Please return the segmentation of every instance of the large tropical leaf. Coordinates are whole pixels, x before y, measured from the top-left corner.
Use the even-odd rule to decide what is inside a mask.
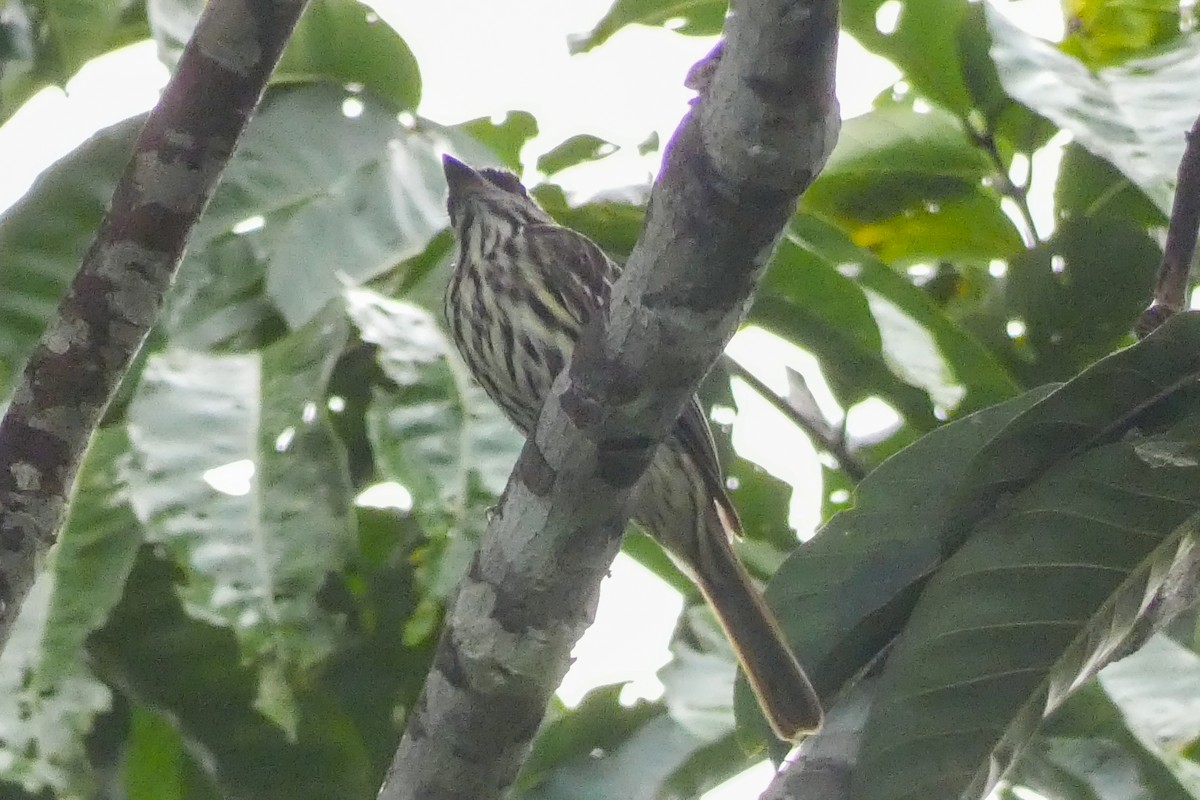
[[[163,543],[190,575],[184,593],[191,614],[220,621],[237,632],[246,658],[261,667],[260,707],[286,725],[294,711],[289,700],[289,675],[302,674],[322,659],[331,647],[335,622],[318,606],[317,593],[331,572],[340,570],[348,556],[353,528],[352,495],[342,448],[327,419],[325,389],[348,332],[337,308],[304,328],[257,354],[214,356],[173,349],[151,357],[128,411],[128,429],[134,452],[127,474],[132,505],[152,541]]]
[[[1095,71],[1047,43],[1023,32],[990,5],[987,9],[988,24],[994,41],[993,53],[1004,89],[1013,97],[1071,133],[1075,140],[1093,153],[1110,162],[1151,198],[1164,213],[1169,213],[1175,176],[1185,143],[1184,134],[1191,127],[1200,104],[1200,84],[1194,78],[1200,68],[1200,36],[1193,34],[1162,54]]]
[[[963,476],[963,490],[945,534],[948,546],[964,536],[967,540],[931,578],[890,657],[864,739],[855,783],[864,798],[979,796],[1003,774],[1029,741],[1042,717],[1111,657],[1154,596],[1174,562],[1194,544],[1200,507],[1200,402],[1192,388],[1198,376],[1194,353],[1200,342],[1200,318],[1190,315],[1178,318],[1138,346],[1109,357],[1013,421],[979,453]]]

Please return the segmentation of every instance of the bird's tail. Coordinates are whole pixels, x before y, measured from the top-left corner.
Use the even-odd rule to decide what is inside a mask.
[[[823,714],[820,701],[811,683],[788,646],[776,619],[755,587],[752,579],[732,551],[730,536],[738,530],[736,524],[718,503],[714,503],[710,524],[720,528],[700,537],[700,546],[691,565],[699,587],[711,606],[725,631],[763,711],[772,728],[781,739],[792,741],[821,727]]]

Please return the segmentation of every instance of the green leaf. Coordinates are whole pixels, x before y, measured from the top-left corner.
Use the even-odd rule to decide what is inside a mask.
[[[176,283],[167,297],[159,324],[174,344],[194,349],[254,347],[277,339],[286,329],[279,315],[298,328],[341,292],[344,281],[366,281],[421,253],[444,225],[444,184],[438,153],[445,148],[447,134],[435,126],[420,132],[401,127],[392,112],[370,96],[360,96],[364,113],[352,120],[341,111],[346,91],[322,85],[269,92],[192,237]],[[91,242],[144,119],[141,115],[107,129],[42,174],[29,193],[0,217],[0,392],[6,394],[14,375],[27,358]]]
[[[686,766],[690,757],[705,745],[663,713],[652,718],[615,747],[571,761],[558,767],[522,796],[527,800],[600,800],[604,798],[626,798],[630,800],[652,800],[660,796],[660,787],[668,783],[676,772]]]
[[[1078,58],[1092,68],[1115,64],[1165,45],[1181,37],[1182,24],[1180,4],[1174,0],[1071,0],[1063,5],[1067,13],[1067,35],[1060,44],[1062,51]]]
[[[1168,218],[1142,191],[1110,164],[1076,143],[1071,143],[1064,150],[1055,187],[1055,212],[1060,221],[1082,217],[1103,217],[1133,222],[1144,228],[1164,227]]]
[[[165,718],[143,707],[133,707],[126,749],[122,762],[122,783],[127,792],[129,800],[184,800],[183,770],[186,757],[183,739]]]
[[[504,166],[518,173],[521,171],[520,153],[526,143],[538,134],[538,126],[535,118],[526,111],[508,111],[498,123],[487,117],[474,119],[455,126],[491,150]]]
[[[677,32],[690,35],[716,35],[722,31],[727,8],[726,0],[615,0],[606,14],[589,33],[569,37],[569,47],[572,54],[586,52],[602,44],[621,28],[631,24],[658,26],[673,23],[670,27]]]
[[[1163,635],[1154,635],[1134,653],[1110,665],[1099,673],[1098,681],[1117,708],[1129,729],[1146,741],[1158,746],[1165,752],[1175,752],[1200,736],[1200,656]]]
[[[1020,235],[1001,209],[998,195],[982,185],[995,172],[990,160],[965,136],[961,123],[949,114],[935,109],[922,114],[901,106],[889,106],[846,121],[827,166],[802,198],[802,208],[836,221],[859,246],[875,251],[884,261],[919,260],[924,258],[981,259],[1004,257],[1022,248]]]
[[[534,188],[531,193],[538,203],[561,224],[586,235],[594,241],[613,259],[621,262],[628,256],[641,233],[645,214],[644,197],[647,187],[632,187],[624,193],[639,196],[639,202],[619,200],[599,200],[572,207],[568,205],[566,197],[561,188],[554,184],[543,184]]]
[[[1093,72],[1080,62],[1020,30],[992,7],[987,8],[988,22],[995,44],[993,52],[1004,88],[1013,97],[1070,132],[1079,144],[1113,164],[1148,196],[1166,214],[1170,213],[1173,185],[1185,142],[1183,134],[1190,128],[1200,103],[1200,84],[1194,79],[1200,68],[1200,35],[1190,35],[1166,53]]]
[[[54,586],[46,624],[38,683],[51,688],[80,667],[86,637],[104,623],[120,598],[144,534],[128,503],[126,490],[119,477],[121,466],[128,457],[130,444],[124,428],[118,427],[100,429],[93,437],[73,493],[68,517],[53,560]]]
[[[864,798],[982,795],[1027,744],[1044,711],[1059,704],[1075,686],[1111,658],[1173,564],[1193,544],[1200,505],[1200,416],[1196,412],[1194,351],[1200,341],[1200,317],[1181,316],[1140,345],[1109,357],[1013,421],[981,451],[961,474],[969,503],[958,503],[942,537],[948,551],[970,526],[970,536],[929,581],[890,658],[862,746],[856,783]]]
[[[522,767],[516,786],[520,791],[528,791],[549,778],[559,766],[574,761],[585,761],[598,749],[607,751],[618,747],[648,721],[664,712],[660,703],[639,702],[632,705],[621,704],[620,699],[623,684],[598,687],[589,692],[576,709],[553,708],[534,741],[532,750]]]
[[[221,790],[222,797],[268,800],[327,800],[331,797],[367,797],[378,788],[378,782],[370,772],[361,741],[339,710],[309,694],[301,694],[294,738],[289,736],[254,707],[260,678],[254,667],[246,663],[235,635],[228,627],[201,621],[186,612],[179,591],[187,579],[183,569],[144,546],[128,582],[128,589],[108,624],[90,639],[89,650],[98,673],[111,685],[119,686],[132,701],[161,713],[184,740],[186,752],[203,754],[195,762]]]
[[[868,252],[854,246],[839,229],[806,215],[796,215],[787,232],[788,237],[860,285],[881,334],[881,347],[885,358],[895,371],[909,382],[926,390],[941,408],[959,413],[969,413],[1013,396],[1018,386],[995,356],[939,309],[927,294]],[[804,285],[796,284],[793,291],[802,298]]]
[[[1044,472],[1062,460],[1137,428],[1139,417],[1156,407],[1171,410],[1172,404],[1188,402],[1172,398],[1199,376],[1192,355],[1200,345],[1200,314],[1190,312],[1176,317],[1154,336],[1103,359],[1008,425],[985,446],[968,467],[954,499],[954,527],[965,528],[993,510],[1007,496],[1034,482]]]
[[[548,176],[584,162],[600,160],[616,152],[619,148],[611,142],[589,134],[579,134],[569,138],[538,158],[537,169]]]
[[[1035,381],[1066,378],[1129,339],[1132,327],[1151,296],[1154,276],[1162,256],[1159,247],[1143,228],[1125,220],[1080,217],[1062,223],[1051,240],[1012,259],[1004,286],[1007,311],[1025,326],[1025,333],[1014,342],[1020,357],[1034,361],[1023,370]]]
[[[776,249],[771,267],[751,309],[748,322],[758,325],[813,353],[820,359],[833,392],[844,408],[871,396],[879,396],[894,406],[916,427],[928,429],[936,425],[930,398],[926,392],[906,382],[893,371],[884,356],[883,341],[864,294],[854,281],[840,273],[834,264],[798,245],[789,238],[782,241]]]
[[[363,105],[357,118],[344,115],[345,90],[327,86],[309,86],[273,92],[257,115],[195,233],[163,319],[175,342],[201,348],[224,341],[270,314],[269,301],[293,329],[304,324],[341,293],[343,286],[370,280],[393,268],[400,260],[418,255],[445,225],[444,184],[439,155],[446,140],[438,133],[403,129],[392,112],[365,94],[352,98]]]
[[[372,783],[377,787],[390,764],[403,722],[398,710],[414,708],[433,659],[438,636],[409,637],[415,616],[424,612],[425,599],[415,575],[424,537],[412,517],[390,509],[357,508],[360,556],[348,567],[336,602],[326,597],[330,611],[346,615],[347,629],[336,650],[322,668],[318,684],[320,691],[335,702],[338,715],[344,714],[361,737],[371,765]],[[370,551],[374,546],[384,551],[382,559],[376,561]],[[439,618],[435,613],[431,622],[436,633]]]
[[[381,475],[404,484],[413,496],[413,512],[429,536],[449,538],[449,554],[431,592],[444,598],[456,584],[486,523],[487,509],[502,492],[524,439],[474,382],[429,313],[413,305],[389,299],[366,290],[346,290],[346,307],[363,340],[377,346],[379,364],[393,385],[377,388],[367,416],[368,431]]]
[[[289,41],[272,77],[273,83],[284,84],[328,80],[338,84],[359,86],[390,103],[396,111],[415,109],[420,99],[421,83],[419,70],[415,58],[402,38],[372,10],[355,0],[316,0],[308,5]]]
[[[104,623],[121,594],[141,538],[137,522],[125,504],[115,464],[129,446],[121,429],[107,428],[96,433],[82,468],[71,504],[69,519],[48,567],[25,602],[0,662],[0,756],[0,779],[35,792],[48,788],[61,797],[86,790],[91,782],[84,745],[95,716],[108,708],[111,693],[89,671],[83,647],[87,636]]]
[[[90,59],[148,36],[150,32],[142,4],[128,0],[8,0],[4,7],[4,18],[0,22],[0,123],[7,119],[30,97],[47,85],[62,86]]]
[[[937,429],[873,470],[856,489],[853,508],[834,517],[816,536],[785,560],[765,592],[798,656],[822,696],[831,697],[879,654],[904,623],[924,582],[935,571],[949,549],[941,534],[951,511],[948,494],[978,452],[1013,419],[1047,396],[1050,390],[1044,387]],[[739,721],[762,720],[744,679],[736,701]],[[765,721],[754,725],[755,733],[766,736]]]
[[[956,31],[969,12],[969,3],[963,0],[847,0],[841,4],[841,20],[843,29],[869,50],[890,59],[904,74],[905,78],[919,93],[960,117],[965,117],[974,106],[960,59]],[[897,16],[894,30],[881,30],[877,20],[881,7],[885,6]]]
[[[302,675],[330,651],[335,622],[317,606],[317,593],[330,573],[341,570],[350,547],[353,521],[348,511],[353,498],[341,445],[330,427],[325,410],[325,389],[348,332],[339,314],[328,314],[258,354],[216,356],[173,350],[151,356],[128,412],[128,430],[135,454],[128,472],[131,502],[151,541],[162,542],[190,574],[184,593],[190,613],[228,625],[237,633],[245,657],[261,669],[260,700],[263,710],[284,723],[292,711],[288,687],[292,675]]]
[[[144,120],[139,117],[101,131],[41,174],[28,192],[0,216],[0,396],[7,396],[15,376],[36,343],[80,263],[109,202],[116,179],[132,154],[133,142]]]
[[[1136,800],[1144,798],[1159,800],[1195,800],[1196,795],[1186,789],[1181,775],[1174,775],[1160,755],[1152,751],[1128,728],[1120,710],[1094,681],[1073,694],[1046,722],[1009,775],[1010,781],[1033,788],[1044,796],[1073,800]]]

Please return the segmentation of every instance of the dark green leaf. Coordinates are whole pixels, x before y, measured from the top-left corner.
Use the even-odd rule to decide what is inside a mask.
[[[889,661],[862,745],[855,782],[864,800],[937,796],[982,796],[1028,743],[1045,710],[1061,703],[1072,688],[1095,671],[1118,647],[1176,559],[1195,544],[1200,503],[1200,417],[1192,416],[1162,434],[1102,446],[1061,464],[1016,497],[944,564],[924,591]]]
[[[1155,272],[1162,256],[1158,246],[1142,228],[1124,220],[1092,218],[1079,218],[1064,222],[1050,241],[1011,260],[1004,286],[1008,310],[1026,329],[1015,341],[1018,354],[1035,362],[1023,371],[1035,381],[1066,378],[1128,339],[1140,311],[1149,304]]]
[[[630,202],[622,200],[598,200],[573,207],[569,206],[561,188],[553,184],[542,184],[531,191],[534,197],[559,223],[586,235],[594,241],[614,260],[621,262],[629,255],[641,232],[644,216],[644,198],[637,202]],[[646,191],[643,187],[635,187],[623,193],[641,195]]]
[[[960,489],[948,489],[952,511],[942,513],[942,553],[968,539],[932,577],[891,656],[863,746],[857,780],[865,798],[981,794],[1025,745],[1043,714],[1113,654],[1180,553],[1191,545],[1200,494],[1200,418],[1193,386],[1197,376],[1194,354],[1200,343],[1200,318],[1185,314],[1139,345],[1107,358],[1012,421],[960,471]]]
[[[98,672],[108,683],[118,686],[138,703],[162,712],[184,739],[186,750],[205,754],[199,763],[221,789],[221,797],[239,800],[327,800],[331,797],[370,797],[379,785],[371,771],[359,737],[339,710],[314,695],[301,695],[293,739],[256,709],[260,679],[254,668],[245,663],[233,630],[203,622],[186,613],[177,591],[186,575],[175,564],[156,557],[150,548],[143,548],[131,575],[125,595],[107,626],[91,638],[89,649]]]
[[[1135,222],[1144,228],[1163,227],[1168,220],[1162,211],[1150,201],[1142,191],[1110,164],[1076,143],[1071,143],[1064,150],[1055,189],[1055,210],[1060,221],[1082,217],[1100,217]]]
[[[983,448],[965,471],[959,492],[953,499],[955,524],[965,529],[993,510],[1002,499],[1035,481],[1041,473],[1066,458],[1135,430],[1142,423],[1138,420],[1159,405],[1170,411],[1174,396],[1200,376],[1193,354],[1200,348],[1200,314],[1190,313],[1178,316],[1137,346],[1124,349],[1102,360],[1009,424]]]
[[[897,633],[915,602],[920,588],[943,560],[947,548],[940,534],[950,511],[947,494],[982,447],[1015,417],[1046,396],[1050,389],[1041,389],[987,409],[933,431],[873,471],[856,489],[853,509],[835,516],[816,536],[787,559],[768,586],[767,599],[776,612],[794,649],[822,696],[832,696],[882,651]],[[737,704],[739,720],[760,719],[757,706],[744,685]]]

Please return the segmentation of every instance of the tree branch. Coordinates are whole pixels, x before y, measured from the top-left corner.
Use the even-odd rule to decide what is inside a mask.
[[[600,582],[617,552],[637,481],[695,387],[736,330],[781,229],[794,210],[796,198],[823,165],[836,139],[838,116],[833,83],[838,24],[836,0],[746,0],[728,22],[725,44],[699,82],[702,95],[674,134],[649,202],[646,227],[614,289],[610,305],[583,333],[569,368],[558,376],[535,431],[519,458],[503,499],[451,609],[424,692],[413,711],[379,797],[384,800],[498,797],[513,781],[541,721],[547,703],[568,668],[570,650],[593,617]]]
[[[268,79],[305,4],[303,0],[212,0],[203,14],[171,80],[137,140],[132,158],[114,193],[112,203],[66,295],[29,360],[0,427],[0,648],[36,575],[37,566],[57,537],[80,461],[120,381],[155,320],[190,235],[263,92]]]
[[[722,357],[722,363],[730,374],[744,381],[757,393],[811,438],[821,448],[833,456],[842,470],[856,485],[866,476],[867,470],[850,451],[844,436],[833,428],[823,416],[812,417],[791,400],[779,396],[741,363],[726,355]]]
[[[1162,261],[1156,277],[1153,302],[1140,318],[1135,329],[1139,339],[1144,338],[1170,317],[1187,307],[1187,286],[1200,223],[1200,116],[1186,135],[1187,142],[1178,173],[1177,183]]]

